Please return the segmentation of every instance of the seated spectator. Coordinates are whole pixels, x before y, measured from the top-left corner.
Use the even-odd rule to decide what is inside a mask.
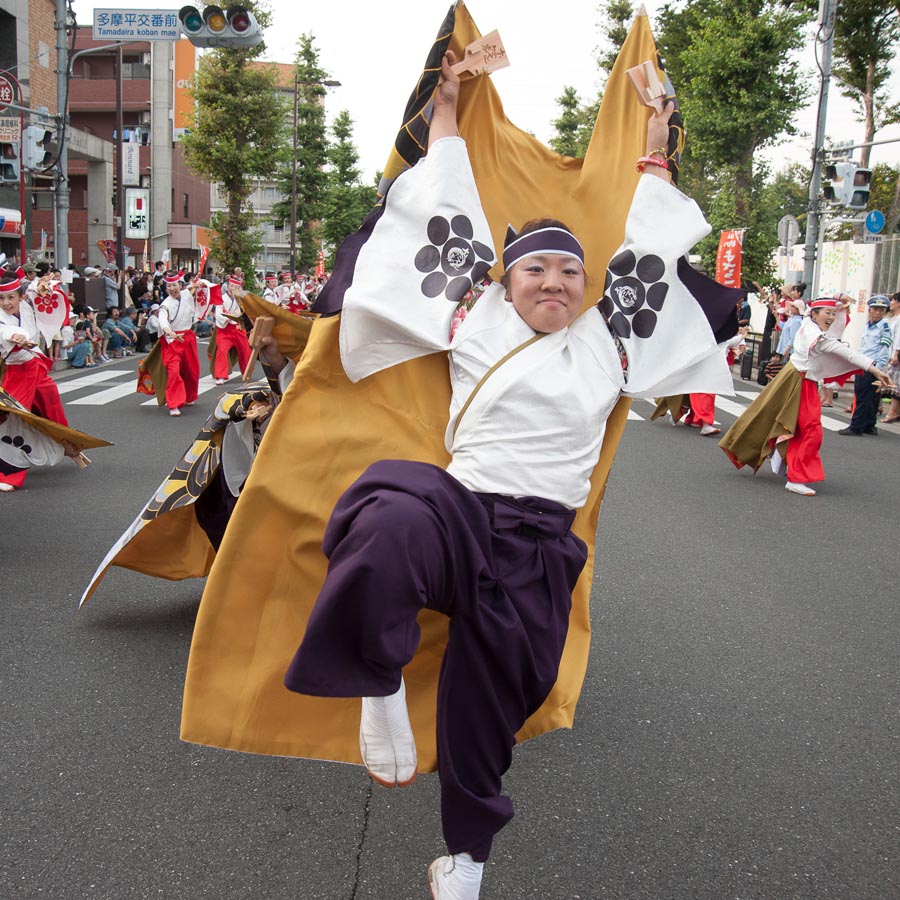
[[[78,329],[74,331],[74,337],[72,346],[68,348],[67,354],[71,367],[76,368],[93,367],[97,365],[93,358],[93,345],[87,339],[86,332],[82,329]]]
[[[138,311],[132,306],[127,308],[119,320],[119,326],[125,332],[129,342],[123,348],[123,355],[133,355],[134,351],[132,348],[137,345],[140,327],[138,321]]]
[[[102,326],[103,343],[101,350],[101,359],[119,358],[123,357],[123,348],[131,344],[131,339],[126,331],[122,326],[119,308],[111,307],[108,311],[108,315]]]
[[[102,332],[97,323],[97,312],[92,306],[85,306],[74,326],[76,331],[80,329],[84,330],[86,335],[86,340],[92,345],[91,354],[94,358],[102,362],[108,362],[109,358],[102,354],[103,336]]]
[[[151,347],[159,340],[159,322],[158,317],[159,303],[152,303],[150,309],[146,324],[146,329]]]
[[[784,358],[777,352],[772,354],[765,367],[765,376],[770,382],[780,371],[784,364]]]
[[[153,347],[153,342],[147,328],[147,324],[149,319],[149,311],[141,309],[136,315],[135,323],[137,333],[134,347],[136,353],[147,353]]]
[[[54,355],[53,356],[54,360],[67,360],[69,351],[75,344],[74,329],[69,323],[62,326],[58,335],[53,342]]]

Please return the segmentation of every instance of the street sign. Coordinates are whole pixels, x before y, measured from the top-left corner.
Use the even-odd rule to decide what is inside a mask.
[[[0,141],[7,142],[21,142],[21,118],[17,116],[15,117],[0,117]]]
[[[785,215],[779,221],[777,228],[777,235],[781,244],[787,246],[795,244],[800,233],[800,227],[797,218],[792,215]]]
[[[140,145],[132,142],[124,142],[121,146],[122,156],[121,170],[122,176],[122,184],[128,186],[140,186]]]
[[[148,239],[150,235],[149,214],[150,190],[143,188],[127,188],[125,192],[126,214],[125,239]]]
[[[178,10],[105,8],[94,10],[93,29],[93,40],[138,41],[178,41],[181,35]]]
[[[880,234],[875,234],[868,231],[864,233],[862,243],[880,243],[884,241],[884,235]]]
[[[6,76],[0,75],[0,112],[6,109],[7,105],[14,102],[16,96],[16,92],[12,82]]]
[[[865,216],[865,228],[868,233],[873,234],[880,234],[884,228],[885,222],[885,216],[878,210],[872,210]]]

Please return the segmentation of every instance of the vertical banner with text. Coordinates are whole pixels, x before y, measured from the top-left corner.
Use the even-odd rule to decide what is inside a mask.
[[[196,68],[196,48],[189,40],[184,39],[174,42],[174,65],[173,140],[177,140],[184,133],[193,127],[194,117],[194,102],[189,90]]]
[[[715,279],[718,283],[728,287],[741,288],[742,248],[744,229],[722,230],[716,261],[716,272]]]

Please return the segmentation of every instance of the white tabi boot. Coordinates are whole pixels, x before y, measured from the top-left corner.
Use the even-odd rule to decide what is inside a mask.
[[[405,684],[401,677],[400,689],[394,694],[386,697],[363,697],[360,727],[360,751],[366,767],[372,779],[386,787],[401,787],[409,785],[415,780],[417,772],[417,752],[406,705]]]
[[[431,864],[428,871],[428,878],[433,900],[478,900],[483,871],[483,863],[475,862],[469,853],[461,853],[450,856],[440,857]]]

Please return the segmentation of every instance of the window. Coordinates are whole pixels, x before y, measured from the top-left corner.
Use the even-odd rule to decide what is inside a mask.
[[[148,80],[150,77],[150,66],[139,61],[133,62],[123,62],[122,73],[124,79],[139,79]]]
[[[189,193],[183,193],[183,216],[188,219],[189,213]]]

